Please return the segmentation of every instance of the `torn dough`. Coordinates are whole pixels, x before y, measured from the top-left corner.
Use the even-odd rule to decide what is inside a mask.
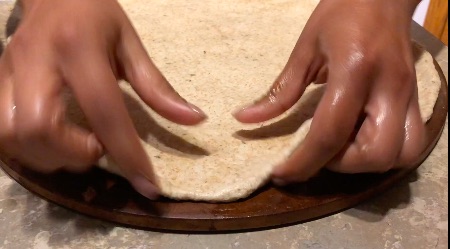
[[[208,121],[196,127],[187,127],[174,124],[162,118],[146,106],[138,97],[128,84],[120,83],[130,113],[154,168],[162,194],[173,199],[219,202],[231,201],[246,197],[267,182],[273,167],[287,157],[304,138],[308,131],[314,109],[324,90],[324,85],[311,85],[296,106],[276,119],[258,125],[244,125],[235,121],[230,114],[236,106],[264,94],[271,82],[282,69],[303,27],[318,1],[271,0],[266,2],[237,0],[225,1],[193,1],[175,0],[171,1],[155,0],[149,4],[147,0],[120,0],[122,5],[134,24],[152,58],[177,91],[184,97],[202,107],[209,117]],[[434,67],[431,55],[415,48],[420,108],[424,121],[430,119],[440,88],[440,78]],[[99,161],[99,166],[115,174],[121,174],[107,155]]]

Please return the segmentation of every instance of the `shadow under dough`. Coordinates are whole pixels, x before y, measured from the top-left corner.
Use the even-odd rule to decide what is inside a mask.
[[[174,134],[162,126],[146,111],[144,109],[139,102],[126,92],[122,91],[125,104],[131,118],[138,133],[139,137],[154,147],[163,152],[169,153],[174,155],[193,158],[207,156],[210,154],[207,150],[196,145]],[[67,109],[66,115],[68,120],[81,126],[86,129],[90,128],[83,113],[75,99],[71,94],[67,93],[66,97]]]
[[[156,147],[162,151],[183,156],[181,155],[202,156],[207,156],[210,154],[207,150],[196,145],[172,133],[163,127],[154,120],[149,113],[145,111],[143,107],[132,97],[127,93],[123,93],[125,103],[138,133],[140,137],[144,139],[150,136],[154,137],[158,143],[150,142],[152,146]]]
[[[315,110],[319,103],[321,98],[325,91],[326,86],[322,85],[321,87],[315,88],[309,92],[304,94],[301,99],[302,103],[300,105],[296,105],[290,114],[284,118],[280,120],[269,125],[250,130],[241,130],[234,133],[233,136],[238,139],[243,140],[251,140],[266,139],[270,138],[279,137],[291,134],[296,132],[305,121],[313,117]]]

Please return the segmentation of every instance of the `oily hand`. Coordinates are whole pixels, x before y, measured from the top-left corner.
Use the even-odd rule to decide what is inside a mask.
[[[275,183],[283,184],[300,181],[304,181],[313,176],[324,166],[335,171],[348,173],[371,172],[382,172],[397,166],[406,167],[414,163],[418,156],[424,148],[425,138],[424,128],[419,111],[417,87],[410,35],[410,25],[412,13],[419,1],[405,0],[394,1],[386,0],[372,1],[338,0],[322,0],[312,15],[300,37],[283,71],[273,85],[267,96],[234,114],[239,121],[248,123],[264,121],[277,116],[289,109],[301,96],[308,85],[312,82],[322,83],[327,82],[326,90],[315,113],[310,131],[304,141],[285,162],[274,169],[273,178]]]
[[[0,150],[9,157],[15,158],[36,170],[43,172],[50,172],[61,169],[78,172],[86,170],[107,151],[119,166],[121,171],[140,193],[150,198],[155,198],[157,194],[151,163],[140,143],[137,133],[127,112],[117,80],[126,79],[145,102],[158,113],[170,120],[181,124],[192,125],[201,122],[205,117],[199,109],[183,100],[173,89],[151,61],[134,29],[116,0],[94,0],[90,1],[70,0],[61,1],[43,0],[22,0],[23,18],[20,25],[0,59]],[[62,98],[62,91],[65,86],[70,88],[87,118],[93,132],[87,131],[65,122],[65,105]]]

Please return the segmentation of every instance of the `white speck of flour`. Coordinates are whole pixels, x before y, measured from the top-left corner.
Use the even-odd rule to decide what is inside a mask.
[[[34,243],[33,248],[36,249],[51,249],[51,248],[48,244],[48,242],[50,238],[51,234],[47,231],[41,231],[36,235],[34,239]]]

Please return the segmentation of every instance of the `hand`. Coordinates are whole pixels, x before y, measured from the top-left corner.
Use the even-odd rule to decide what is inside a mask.
[[[303,142],[284,163],[274,169],[273,178],[275,183],[283,184],[299,181],[304,181],[315,175],[321,168],[326,167],[335,171],[348,173],[371,172],[382,172],[397,166],[407,167],[413,163],[424,149],[425,139],[424,126],[419,112],[417,88],[410,32],[410,23],[413,12],[419,1],[403,0],[322,0],[310,18],[295,47],[283,71],[273,85],[269,93],[264,98],[236,113],[235,116],[239,121],[248,123],[265,121],[284,112],[296,103],[311,82],[327,82],[326,91],[315,113],[309,133]]]
[[[206,117],[198,108],[188,103],[178,95],[151,61],[134,29],[116,0],[66,0],[62,1],[42,0],[23,0],[22,5],[24,14],[20,25],[0,59],[0,150],[8,156],[17,159],[36,170],[43,172],[50,172],[60,169],[64,169],[77,172],[87,170],[106,150],[120,167],[121,171],[140,193],[150,198],[156,197],[157,189],[153,183],[154,177],[151,163],[140,143],[137,133],[127,112],[117,80],[126,79],[143,100],[152,108],[167,119],[181,124],[192,125],[201,121]],[[66,85],[71,89],[94,132],[87,131],[65,122],[64,112],[65,106],[62,97],[62,90]]]

